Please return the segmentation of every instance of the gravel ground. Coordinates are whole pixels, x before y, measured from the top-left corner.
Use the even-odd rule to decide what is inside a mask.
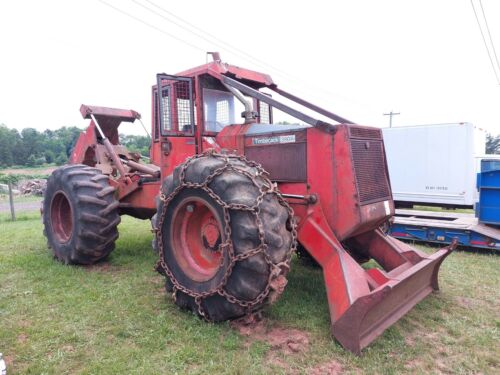
[[[38,201],[33,201],[29,202],[14,202],[15,212],[28,211],[36,211],[40,209],[40,202]],[[0,213],[10,213],[10,206],[8,201],[6,202],[0,202]]]

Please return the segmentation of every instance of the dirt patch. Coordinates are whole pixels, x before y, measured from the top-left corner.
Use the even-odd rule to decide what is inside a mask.
[[[32,323],[30,320],[23,319],[19,321],[18,325],[21,327],[26,328],[31,327]]]
[[[6,363],[7,368],[12,367],[13,367],[14,363],[14,356],[12,355],[4,355],[5,365]]]
[[[405,338],[405,344],[411,347],[415,345],[415,338],[411,335],[407,335]]]
[[[94,272],[111,273],[115,273],[122,269],[119,268],[121,267],[114,266],[107,262],[104,262],[95,264],[92,265],[84,266],[84,269],[89,272]]]
[[[279,298],[284,291],[285,288],[287,284],[287,280],[285,276],[281,275],[280,275],[271,282],[270,286],[272,291],[269,295],[269,303],[272,304]]]
[[[418,342],[420,344],[422,341],[431,343],[432,342],[436,342],[446,333],[443,327],[438,327],[431,329],[422,325],[418,322],[412,322],[413,327],[406,333],[404,338],[405,344],[411,347],[415,346]]]
[[[310,343],[309,334],[301,330],[281,327],[278,326],[270,327],[265,320],[258,317],[253,316],[231,322],[231,327],[237,331],[242,335],[248,338],[248,345],[256,341],[263,341],[271,346],[271,351],[289,355],[304,352],[307,350]]]
[[[473,307],[474,306],[474,302],[472,299],[464,297],[457,297],[457,302],[463,307],[467,309],[469,309]]]
[[[164,299],[166,297],[170,297],[170,293],[166,291],[165,284],[165,279],[166,278],[162,277],[155,276],[151,278],[151,282],[153,285],[153,293],[160,298]]]
[[[306,372],[310,375],[334,375],[341,374],[343,373],[343,369],[340,363],[334,360],[332,360],[325,363],[323,363],[312,368]]]
[[[267,362],[268,363],[273,366],[280,368],[287,371],[285,372],[288,374],[295,374],[296,372],[291,369],[289,364],[287,363],[281,358],[274,354],[270,354],[272,355],[268,355]]]
[[[425,362],[420,359],[415,359],[411,360],[406,363],[405,363],[404,367],[409,370],[416,370],[418,369],[423,370],[423,366]]]
[[[165,283],[165,278],[163,277],[153,276],[155,277],[151,277],[150,279],[152,283],[158,286],[164,287]]]
[[[66,352],[74,352],[75,350],[75,348],[71,345],[67,344],[69,345],[64,345],[61,349]]]
[[[24,333],[22,333],[17,336],[17,341],[24,344],[25,343],[26,343],[28,339],[28,335]]]

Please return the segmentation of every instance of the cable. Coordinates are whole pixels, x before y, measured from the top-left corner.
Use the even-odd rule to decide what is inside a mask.
[[[485,14],[484,9],[482,4],[482,0],[479,0],[479,2],[483,16],[488,34],[490,42],[494,55],[497,65],[499,72],[500,70],[500,65],[496,51],[495,45],[494,45],[489,27]]]
[[[315,92],[320,91],[329,96],[366,107],[371,107],[365,103],[361,103],[355,100],[331,92],[323,88],[314,86],[310,82],[306,82],[299,78],[278,69],[254,57],[238,48],[231,45],[223,41],[211,34],[192,24],[171,12],[161,7],[149,0],[144,0],[178,19],[200,32],[210,36],[221,44],[227,45],[231,49],[238,51],[249,57],[244,57],[237,53],[233,53],[248,61],[251,59],[254,61],[261,61],[258,65],[272,69],[279,75],[293,80],[305,86],[307,86]],[[195,49],[204,53],[206,52],[206,50],[192,43],[178,37],[154,25],[119,8],[103,0],[97,0],[100,2],[118,12],[159,32]],[[132,0],[133,2],[142,7],[193,34],[207,41],[206,37],[202,37],[198,34],[159,14],[150,8],[142,4],[139,4],[136,0]],[[319,95],[314,94],[313,96],[320,98]]]
[[[172,23],[198,37],[208,42],[228,50],[235,55],[261,67],[266,69],[270,69],[274,71],[279,75],[285,78],[289,79],[306,86],[315,91],[320,91],[332,97],[367,107],[366,103],[360,103],[352,99],[331,92],[321,87],[314,86],[309,82],[305,82],[300,78],[288,73],[253,56],[241,49],[233,45],[222,40],[213,34],[210,33],[193,24],[179,16],[150,0],[143,0],[156,8],[187,25],[191,28],[196,30],[196,32],[163,15],[136,0],[131,0],[136,4],[167,21]]]
[[[163,12],[179,20],[193,29],[197,30],[197,32],[194,32],[179,24],[163,16],[151,9],[141,4],[136,0],[131,0],[135,3],[145,8],[163,18],[169,21],[199,37],[211,43],[222,45],[226,48],[233,51],[234,54],[240,57],[246,56],[246,60],[250,59],[254,62],[257,62],[261,67],[265,67],[270,68],[275,71],[283,75],[295,78],[291,75],[287,73],[282,71],[278,68],[273,66],[268,63],[257,58],[251,55],[245,51],[237,47],[222,40],[216,36],[202,29],[177,15],[170,11],[162,7],[154,2],[150,0],[144,0],[148,3],[152,5]],[[212,39],[212,40],[208,40],[207,36]],[[214,43],[214,39],[218,43]],[[239,52],[235,54],[234,51]]]
[[[496,70],[490,51],[488,47],[487,42],[482,29],[476,10],[473,3],[473,0],[471,0],[471,3],[478,26],[480,30],[483,41],[488,54],[489,59],[493,70],[498,84],[500,85],[500,79]]]
[[[204,40],[217,45],[223,44],[236,51],[239,51],[249,57],[243,57],[245,60],[251,59],[255,61],[260,61],[245,52],[222,41],[208,33],[184,20],[181,18],[148,0],[145,0],[163,11],[179,19],[183,22],[200,31],[210,36],[214,39],[219,41],[220,44],[214,43],[214,41],[207,38],[203,35],[188,29],[184,26],[162,15],[145,5],[140,3],[136,0],[132,0],[133,2],[152,13],[178,26]],[[189,46],[205,53],[206,50],[173,35],[141,19],[110,4],[103,0],[97,0],[118,12],[127,16],[143,24],[175,39]],[[280,75],[289,77],[296,80],[296,78],[284,72],[282,72],[276,68],[268,64],[262,62],[257,64],[263,67],[269,67],[276,71]],[[238,56],[242,57],[242,56],[237,53],[231,52]]]
[[[164,19],[185,30],[210,43],[214,43],[203,35],[189,30],[182,25],[177,22],[170,19],[158,13],[144,4],[142,4],[136,0],[132,0],[132,2],[154,14]]]
[[[129,17],[151,28],[176,40],[204,53],[206,52],[204,49],[197,46],[180,38],[176,37],[176,36],[161,29],[141,19],[110,4],[103,0],[98,0],[98,1],[120,13]]]

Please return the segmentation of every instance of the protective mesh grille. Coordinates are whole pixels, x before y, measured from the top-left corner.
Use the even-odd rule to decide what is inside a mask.
[[[270,116],[270,109],[268,104],[264,102],[260,102],[260,120],[259,122],[263,124],[270,124],[271,121]]]
[[[169,97],[170,99],[168,88],[163,88],[162,91],[162,106],[163,111],[162,115],[163,127],[163,131],[168,131],[172,129],[171,119],[170,112],[170,102]]]
[[[191,116],[191,100],[189,86],[189,82],[185,81],[179,81],[174,84],[175,95],[176,101],[176,107],[178,123],[178,131],[191,131],[193,123]]]
[[[229,101],[227,100],[220,100],[216,102],[216,122],[222,124],[229,124],[230,120],[229,111]]]
[[[389,199],[391,196],[385,162],[383,143],[381,140],[367,139],[350,139],[351,147],[358,190],[360,203],[365,204],[377,201]]]

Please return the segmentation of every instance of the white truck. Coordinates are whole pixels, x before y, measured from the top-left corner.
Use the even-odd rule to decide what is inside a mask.
[[[477,159],[485,154],[486,132],[470,123],[459,123],[439,124],[383,128],[383,135],[393,196],[397,206],[402,207],[410,207],[414,205],[436,205],[446,207],[457,207],[472,208],[477,200],[476,177],[478,163]]]

